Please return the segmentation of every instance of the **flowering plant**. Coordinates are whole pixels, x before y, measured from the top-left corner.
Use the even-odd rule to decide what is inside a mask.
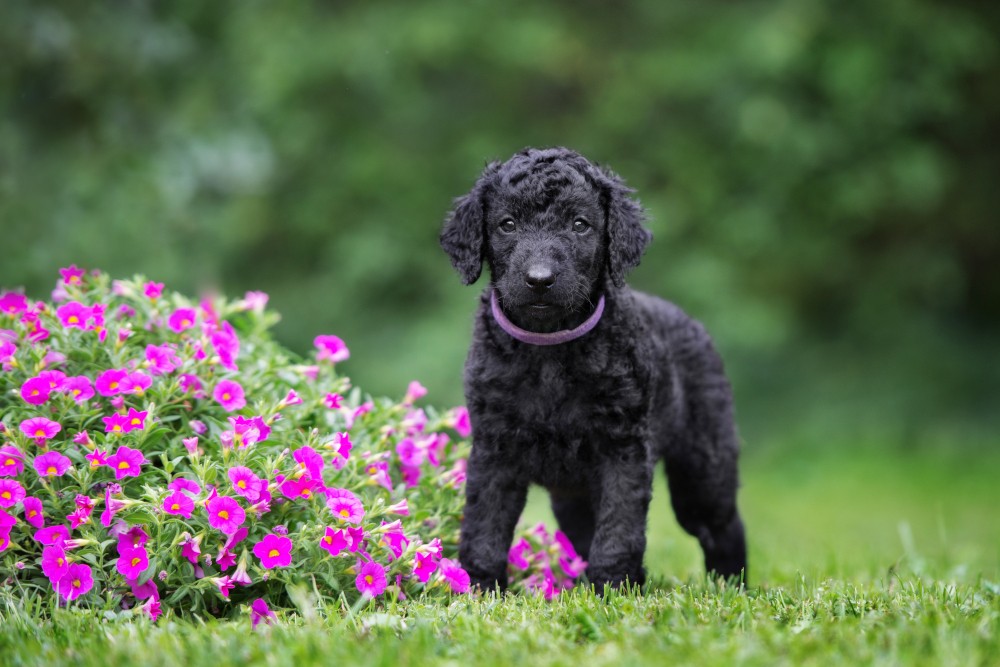
[[[289,607],[289,590],[301,584],[346,606],[362,598],[467,593],[470,579],[455,560],[470,423],[464,407],[442,412],[414,405],[427,391],[414,381],[401,401],[365,398],[336,367],[350,357],[346,344],[334,335],[317,336],[312,360],[297,360],[265,335],[277,316],[266,310],[267,295],[249,292],[243,300],[206,299],[197,304],[148,280],[112,281],[106,274],[65,268],[50,305],[14,292],[0,293],[0,581],[22,590],[100,608],[133,608],[155,619],[164,611],[224,614],[246,605],[255,624],[275,617],[268,604]],[[527,567],[523,546],[510,570],[522,587],[547,593],[570,586],[582,567],[578,558],[558,577],[537,557]]]

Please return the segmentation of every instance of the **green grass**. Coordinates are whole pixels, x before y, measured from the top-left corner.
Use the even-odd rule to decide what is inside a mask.
[[[13,599],[10,587],[0,587],[0,665],[297,665],[319,664],[412,665],[725,665],[885,664],[890,665],[1000,665],[1000,455],[979,453],[974,459],[931,452],[831,453],[747,457],[741,501],[750,537],[751,588],[742,591],[704,581],[697,545],[675,526],[662,478],[658,480],[650,520],[647,564],[652,580],[642,594],[613,593],[602,599],[587,591],[574,591],[551,603],[528,597],[457,599],[448,605],[412,601],[354,613],[316,608],[306,596],[299,603],[303,613],[283,616],[281,624],[252,634],[248,622],[186,621],[164,618],[158,622],[112,620],[66,609],[45,622],[33,602]],[[543,494],[532,494],[525,521],[550,520]]]

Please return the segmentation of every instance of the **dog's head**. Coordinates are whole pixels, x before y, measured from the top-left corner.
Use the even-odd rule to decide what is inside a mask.
[[[577,153],[564,148],[523,150],[506,162],[489,163],[470,193],[457,199],[441,233],[441,243],[466,285],[478,279],[485,259],[504,310],[527,325],[546,326],[588,309],[607,278],[622,287],[626,273],[638,264],[651,235],[642,225],[645,216],[639,203],[630,197],[631,191],[616,174],[596,166]]]

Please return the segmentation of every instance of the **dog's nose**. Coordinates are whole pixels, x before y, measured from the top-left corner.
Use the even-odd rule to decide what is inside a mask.
[[[555,278],[551,269],[547,266],[535,264],[529,267],[525,278],[527,285],[533,290],[537,292],[542,292],[547,290],[555,283]]]

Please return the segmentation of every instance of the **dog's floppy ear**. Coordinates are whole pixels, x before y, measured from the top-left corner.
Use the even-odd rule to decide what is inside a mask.
[[[481,274],[484,250],[484,224],[485,206],[484,198],[487,179],[499,169],[500,162],[493,162],[487,166],[471,191],[466,195],[455,200],[453,207],[446,220],[440,236],[440,244],[451,259],[452,264],[459,273],[464,284],[468,285],[474,283]]]
[[[625,185],[621,178],[607,169],[600,168],[607,212],[608,265],[609,273],[615,285],[619,287],[624,285],[626,274],[639,264],[642,255],[647,245],[652,240],[652,233],[642,226],[646,216],[641,204],[630,196],[635,191]]]

